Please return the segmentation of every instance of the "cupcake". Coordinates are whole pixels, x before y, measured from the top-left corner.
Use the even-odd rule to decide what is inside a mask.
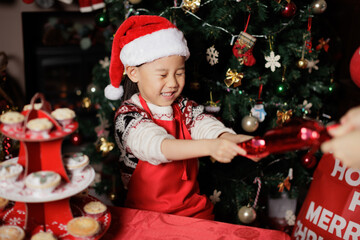
[[[75,117],[75,112],[72,110],[68,108],[59,108],[51,112],[51,116],[58,121],[61,125],[65,127],[67,125],[73,122],[73,120]]]
[[[105,205],[99,201],[92,201],[88,203],[83,207],[84,212],[89,216],[91,217],[98,218],[102,216],[103,216],[107,209],[106,205]]]
[[[41,103],[35,103],[34,105],[34,109],[36,110],[40,110],[41,109],[43,104]],[[31,110],[32,109],[32,105],[30,104],[28,104],[23,107],[23,111]]]
[[[0,196],[0,210],[3,210],[8,205],[9,201],[8,199],[2,198]]]
[[[55,240],[57,239],[52,233],[48,232],[39,232],[37,233],[33,235],[32,234],[31,240]]]
[[[4,225],[0,227],[0,240],[21,240],[25,238],[25,234],[24,230],[20,227],[13,225]]]
[[[36,134],[47,133],[52,129],[53,125],[53,124],[49,119],[45,118],[36,118],[27,122],[27,123],[26,127],[34,133]]]
[[[35,194],[43,195],[50,194],[61,182],[61,177],[58,173],[51,171],[38,171],[30,174],[25,178],[25,184],[27,188],[32,189],[33,189]]]
[[[95,236],[100,230],[100,223],[93,218],[84,216],[80,216],[82,217],[78,217],[74,218],[67,223],[67,232],[71,235],[75,237],[82,238],[86,238]]]
[[[25,117],[21,113],[17,112],[12,112],[10,111],[5,113],[0,116],[0,120],[4,125],[5,130],[21,130],[22,128]]]
[[[6,181],[15,182],[18,178],[21,173],[22,173],[23,169],[22,165],[13,162],[11,163],[3,162],[5,163],[0,164],[0,181]]]
[[[68,153],[64,154],[63,159],[68,170],[72,171],[74,173],[78,173],[82,171],[89,163],[89,159],[88,156],[83,154],[84,153],[78,152],[80,153]]]

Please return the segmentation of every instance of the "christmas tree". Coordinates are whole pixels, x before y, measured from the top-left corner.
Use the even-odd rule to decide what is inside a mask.
[[[325,0],[284,1],[265,0],[210,0],[206,1],[194,0],[173,1],[107,0],[105,10],[97,15],[95,20],[98,25],[114,33],[119,25],[128,17],[132,15],[150,14],[162,16],[174,22],[184,33],[187,40],[191,55],[186,64],[187,83],[183,94],[205,106],[206,111],[216,116],[227,126],[232,128],[238,133],[260,136],[270,129],[286,124],[289,120],[296,117],[316,119],[325,123],[329,120],[331,114],[324,104],[334,92],[333,69],[329,52],[330,43],[322,21],[322,14],[327,8]],[[296,151],[284,154],[270,155],[257,164],[243,157],[237,157],[229,164],[220,164],[208,158],[200,158],[200,167],[199,180],[202,191],[209,196],[215,204],[215,216],[216,220],[242,224],[250,224],[268,227],[268,196],[273,198],[286,195],[300,203],[311,180],[312,172],[321,153],[307,156],[306,151]],[[94,163],[101,163],[103,178],[95,187],[98,192],[108,194],[116,204],[121,204],[122,194],[118,163],[119,152],[114,144],[113,124],[114,112],[120,105],[121,101],[110,101],[104,97],[103,90],[109,82],[108,74],[110,53],[113,35],[108,34],[107,41],[108,57],[100,60],[93,70],[93,81],[88,88],[88,95],[83,102],[87,108],[97,112],[98,122],[91,121],[80,127],[80,132],[89,132],[93,128],[94,143],[96,147],[90,145],[87,150]],[[283,225],[292,226],[290,221]],[[290,217],[294,218],[295,210]]]

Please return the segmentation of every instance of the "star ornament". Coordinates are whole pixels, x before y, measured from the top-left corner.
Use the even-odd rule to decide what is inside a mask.
[[[308,67],[308,72],[311,73],[312,73],[313,68],[314,69],[317,70],[319,69],[317,65],[319,62],[319,60],[315,60],[311,59],[312,60],[308,60],[307,69]]]
[[[279,69],[281,66],[280,62],[279,64],[280,56],[281,55],[276,55],[275,57],[275,53],[272,51],[271,51],[269,56],[265,56],[265,59],[267,62],[265,65],[266,68],[270,68],[272,72],[274,72],[277,66]]]

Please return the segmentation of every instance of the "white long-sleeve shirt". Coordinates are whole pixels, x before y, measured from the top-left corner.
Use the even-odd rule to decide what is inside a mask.
[[[117,144],[121,151],[121,155],[120,159],[123,171],[122,173],[124,185],[126,185],[137,165],[138,159],[149,162],[151,164],[156,165],[170,162],[161,151],[161,144],[164,139],[174,139],[174,136],[168,134],[166,130],[152,121],[144,112],[139,99],[139,95],[135,94],[119,108],[120,113],[115,121],[115,128],[116,132],[115,136]],[[181,110],[185,124],[191,135],[192,139],[214,139],[224,132],[235,133],[232,129],[224,127],[224,124],[211,115],[204,113],[204,107],[186,98],[179,97],[176,102],[179,106]],[[173,110],[172,106],[159,106],[149,103],[148,106],[154,119],[158,119],[171,121],[173,118]]]

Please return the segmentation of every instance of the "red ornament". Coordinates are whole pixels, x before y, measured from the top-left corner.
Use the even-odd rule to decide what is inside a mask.
[[[317,161],[316,157],[314,155],[310,154],[305,154],[303,158],[301,159],[301,163],[305,168],[310,169],[314,167],[316,165]]]
[[[350,75],[353,82],[359,87],[360,87],[360,46],[355,52],[352,57],[350,63]]]
[[[5,159],[11,158],[11,150],[13,143],[12,145],[12,141],[9,137],[5,137],[3,140],[2,145],[5,156]]]
[[[294,2],[290,2],[286,4],[284,9],[283,9],[281,13],[283,15],[281,16],[287,17],[291,17],[295,15],[297,8],[297,7]]]
[[[77,133],[73,133],[71,136],[70,140],[72,144],[77,146],[81,144],[83,140],[82,136],[78,133],[76,132]]]

